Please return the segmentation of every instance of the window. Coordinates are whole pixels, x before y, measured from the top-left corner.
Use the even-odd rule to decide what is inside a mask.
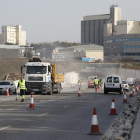
[[[123,25],[123,23],[120,24]]]
[[[112,77],[108,77],[107,79],[107,83],[112,83]]]
[[[126,23],[123,24],[126,25]]]
[[[119,26],[119,23],[118,24]]]

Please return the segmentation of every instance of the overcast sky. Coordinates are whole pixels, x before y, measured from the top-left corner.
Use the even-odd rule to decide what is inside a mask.
[[[79,42],[81,41],[80,37],[81,31],[81,21],[83,18],[83,16],[89,15],[104,14],[108,14],[109,12],[110,5],[115,4],[117,3],[122,10],[122,17],[123,19],[132,20],[140,20],[140,7],[139,9],[140,1],[138,0],[129,1],[127,0],[116,0],[118,1],[112,0],[21,0],[1,0],[0,9],[0,26],[5,25],[11,24],[16,25],[20,24],[22,25],[22,29],[26,31],[27,33],[27,42],[31,43],[32,42],[37,42],[54,41],[59,40],[63,41],[67,40],[71,42]],[[0,31],[1,33],[1,28]]]

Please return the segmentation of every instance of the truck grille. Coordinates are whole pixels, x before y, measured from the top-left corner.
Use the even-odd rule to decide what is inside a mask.
[[[28,77],[28,81],[43,81],[43,77]]]

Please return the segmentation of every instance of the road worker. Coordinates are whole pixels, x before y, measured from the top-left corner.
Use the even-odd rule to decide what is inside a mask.
[[[25,89],[27,92],[26,83],[26,82],[22,76],[20,81],[19,79],[18,86],[18,90],[20,87],[20,90],[21,102],[25,102],[24,101],[25,95],[24,97],[25,93]]]
[[[79,86],[81,86],[81,82],[82,82],[80,78],[78,81]]]
[[[101,78],[99,81],[99,88],[103,89],[102,88],[102,86],[103,82]]]
[[[95,90],[95,92],[97,87],[98,89],[98,78],[97,80],[95,76],[94,82]]]

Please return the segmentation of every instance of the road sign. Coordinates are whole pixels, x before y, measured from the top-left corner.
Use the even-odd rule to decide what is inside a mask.
[[[82,57],[82,62],[95,62],[95,57]]]
[[[65,53],[52,53],[52,58],[54,59],[61,58],[62,59],[63,58],[64,60],[65,56]]]

